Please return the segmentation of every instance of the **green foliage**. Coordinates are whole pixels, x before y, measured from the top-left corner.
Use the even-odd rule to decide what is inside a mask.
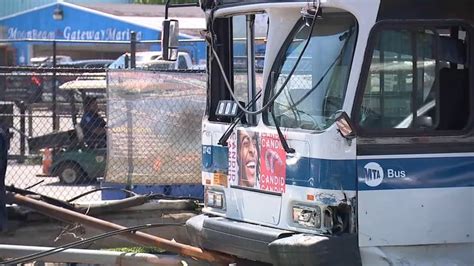
[[[135,3],[144,4],[165,4],[166,2],[166,0],[134,0]],[[175,4],[190,3],[196,3],[196,0],[171,0],[171,3]]]
[[[161,254],[167,251],[154,247],[143,247],[137,246],[135,247],[128,247],[116,248],[108,249],[108,250],[121,252],[134,253],[140,253],[157,254]]]

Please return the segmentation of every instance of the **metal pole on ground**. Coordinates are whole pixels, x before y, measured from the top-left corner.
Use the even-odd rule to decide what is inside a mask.
[[[68,249],[58,253],[46,256],[40,259],[40,261],[48,262],[67,263],[85,263],[90,264],[132,266],[140,265],[141,266],[149,266],[153,265],[174,266],[183,265],[177,255],[157,255],[142,253],[133,253],[114,251],[79,249]],[[21,257],[40,252],[45,252],[54,248],[52,247],[27,246],[19,245],[12,245],[0,244],[0,257]]]
[[[155,236],[143,232],[138,231],[134,232],[125,232],[119,235],[118,236],[139,244],[161,248],[181,255],[195,258],[200,260],[204,260],[216,264],[220,264],[227,265],[233,262],[234,260],[231,256],[221,253],[203,250],[199,248],[175,242]],[[13,203],[30,208],[50,217],[68,222],[73,222],[82,224],[103,231],[109,231],[126,229],[126,227],[76,212],[59,207],[18,194],[13,194],[12,199]]]

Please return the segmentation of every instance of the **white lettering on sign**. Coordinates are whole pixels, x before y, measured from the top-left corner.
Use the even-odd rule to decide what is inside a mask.
[[[404,171],[399,171],[392,169],[388,169],[387,172],[387,177],[390,178],[402,178],[406,177],[406,172]]]
[[[365,172],[365,182],[368,186],[373,187],[375,187],[381,184],[383,180],[384,176],[384,172],[382,168],[379,164],[374,162],[370,162],[364,166]]]
[[[407,175],[406,171],[402,170],[398,170],[390,168],[386,169],[386,176],[384,170],[378,163],[374,162],[368,162],[364,167],[364,179],[366,184],[371,187],[376,187],[382,183],[384,179],[384,177],[391,179],[399,178],[403,178],[407,177]]]
[[[20,30],[17,28],[8,28],[7,33],[7,38],[10,39],[54,39],[55,37],[55,32],[53,31],[40,30],[36,29],[26,30]]]
[[[69,26],[64,28],[63,35],[65,40],[93,40],[116,41],[126,41],[130,40],[131,33],[131,29],[119,30],[115,28],[110,28],[95,30],[86,30],[74,29]],[[142,37],[142,32],[137,30],[137,40],[140,40]]]
[[[15,27],[8,28],[7,33],[7,39],[59,39],[62,37],[66,40],[78,40],[101,41],[129,41],[130,39],[132,30],[129,29],[121,30],[115,28],[97,29],[86,30],[76,29],[70,26],[67,26],[62,30],[62,36],[57,36],[55,31],[51,31],[36,29],[21,30]],[[143,34],[141,31],[137,31],[137,40],[141,40]],[[61,31],[59,31],[59,35],[61,34]]]

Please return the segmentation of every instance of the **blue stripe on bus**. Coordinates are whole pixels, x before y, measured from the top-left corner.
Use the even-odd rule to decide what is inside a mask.
[[[357,161],[358,179],[359,190],[377,190],[398,189],[421,188],[437,188],[460,187],[474,187],[474,157],[436,157],[434,158],[408,158],[386,159],[363,159]]]
[[[407,158],[387,159],[338,160],[332,160],[304,157],[292,164],[288,162],[286,173],[286,184],[304,187],[337,190],[356,190],[358,185],[358,190],[376,190],[422,188],[470,187],[474,187],[474,157],[464,157]],[[227,173],[228,165],[228,151],[226,147],[203,145],[202,167],[204,172],[214,172],[218,171]],[[356,174],[358,182],[356,182]]]
[[[286,184],[306,187],[341,190],[355,190],[356,184],[354,175],[356,170],[354,160],[327,160],[303,157],[292,164],[287,164],[286,173]],[[202,150],[202,165],[203,171],[212,173],[217,171],[227,173],[228,165],[228,149],[225,147],[217,146],[203,145]]]
[[[286,173],[286,184],[305,187],[338,190],[356,190],[356,184],[354,176],[356,168],[354,160],[331,160],[311,158],[304,157],[299,159],[297,163],[293,164],[287,164]]]

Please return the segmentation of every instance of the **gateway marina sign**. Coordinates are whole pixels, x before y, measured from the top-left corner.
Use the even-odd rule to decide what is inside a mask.
[[[120,30],[116,28],[110,28],[95,30],[86,30],[74,29],[69,26],[64,28],[63,34],[63,38],[67,40],[92,40],[115,41],[130,41],[131,31],[130,29]],[[142,36],[142,32],[137,30],[137,40],[141,40]]]
[[[55,31],[52,31],[36,29],[22,30],[15,27],[9,27],[7,30],[7,39],[15,40],[18,39],[54,39],[77,40],[104,41],[129,41],[131,34],[132,30],[128,28],[123,30],[111,27],[102,29],[98,29],[86,30],[76,29],[70,26],[66,26],[63,30],[59,29]],[[140,31],[136,31],[137,35],[137,40],[141,40],[143,33]]]

